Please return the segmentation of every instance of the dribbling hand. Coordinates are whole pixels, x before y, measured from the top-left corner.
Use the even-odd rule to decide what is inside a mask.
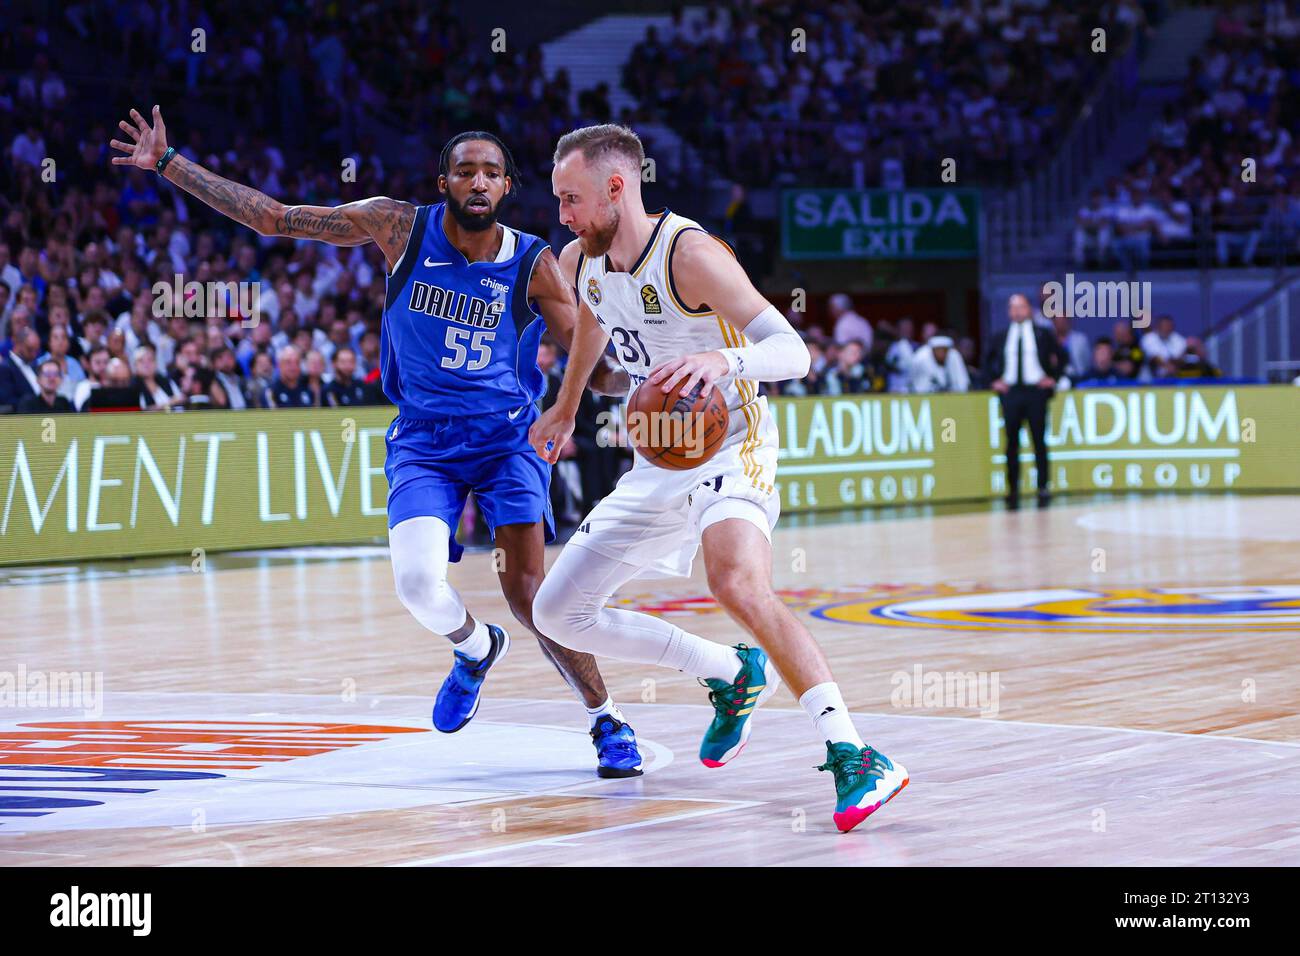
[[[667,394],[680,382],[684,382],[680,391],[680,396],[688,396],[698,383],[702,386],[700,394],[707,397],[717,380],[728,374],[730,369],[727,359],[718,351],[692,354],[661,363],[651,372],[646,381],[647,386],[661,383],[661,390]]]

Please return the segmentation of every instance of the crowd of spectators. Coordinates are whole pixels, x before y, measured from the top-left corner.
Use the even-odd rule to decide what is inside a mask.
[[[470,48],[453,8],[406,1],[353,10],[312,2],[267,10],[242,1],[208,11],[180,0],[161,4],[74,4],[52,23],[0,14],[0,295],[0,409],[295,407],[382,402],[376,378],[385,265],[374,245],[346,249],[260,238],[147,173],[108,165],[118,108],[106,101],[135,94],[109,78],[148,78],[146,85],[171,92],[184,107],[169,111],[171,141],[183,155],[286,201],[329,205],[380,193],[429,201],[437,197],[435,158],[413,166],[384,162],[362,117],[377,117],[434,144],[461,128],[484,127],[502,132],[521,170],[525,200],[507,211],[510,223],[554,239],[561,236],[545,186],[554,139],[575,124],[609,119],[608,90],[596,89],[573,103],[564,71],[547,80],[536,47],[504,56]],[[1091,83],[1084,17],[1064,0],[810,2],[797,8],[778,3],[710,7],[695,20],[678,8],[667,31],[651,33],[632,55],[625,76],[647,125],[695,122],[681,131],[739,176],[766,185],[792,175],[828,184],[843,180],[850,163],[865,157],[883,182],[905,175],[899,161],[969,147],[983,163],[1033,162]],[[1183,242],[1206,200],[1218,215],[1238,200],[1230,175],[1245,154],[1258,155],[1260,180],[1276,187],[1272,203],[1294,221],[1300,185],[1294,129],[1298,20],[1265,26],[1223,15],[1211,47],[1194,66],[1186,97],[1159,125],[1150,152],[1081,215],[1079,251],[1141,265],[1151,242]],[[806,331],[815,360],[807,379],[780,387],[785,394],[964,390],[981,386],[975,341],[922,322],[868,322],[841,296],[831,302],[834,332]],[[1187,371],[1122,336],[1081,344],[1070,329],[1076,374],[1096,369],[1135,381]],[[154,313],[152,288],[192,281],[257,286],[260,305],[255,321],[238,297],[182,316]],[[1123,30],[1143,30],[1144,4],[1110,0],[1105,15]],[[1249,231],[1222,239],[1222,254],[1248,260],[1255,246]],[[190,21],[208,30],[207,52],[190,52]],[[744,185],[737,182],[728,216],[744,213]],[[215,114],[232,112],[240,121],[226,137]],[[346,152],[356,175],[341,177],[335,157]],[[806,31],[800,53],[790,46],[795,28]]]
[[[337,183],[344,156],[386,181],[397,174],[397,185],[414,186],[405,172],[385,170],[385,160],[423,158],[428,173],[442,143],[462,129],[490,128],[510,144],[523,178],[547,197],[553,143],[580,117],[598,122],[610,119],[608,99],[588,91],[574,102],[569,75],[563,68],[548,77],[538,45],[493,50],[486,36],[470,36],[459,6],[448,1],[396,0],[375,4],[340,5],[317,0],[271,6],[246,0],[204,6],[187,0],[162,0],[158,3],[73,3],[57,14],[27,19],[0,11],[0,132],[7,152],[29,125],[35,144],[22,143],[24,157],[73,158],[78,150],[77,121],[92,120],[111,134],[117,112],[149,91],[164,97],[164,113],[175,116],[182,102],[193,121],[185,125],[182,140],[199,153],[211,152],[218,133],[240,154],[261,153],[272,143],[314,189],[332,189],[321,178]],[[293,186],[273,157],[258,156],[258,179]],[[58,78],[59,61],[75,70],[79,89]],[[68,112],[74,101],[109,112],[89,115]],[[203,32],[202,50],[195,50],[195,33]],[[26,94],[34,85],[42,93],[36,100]]]
[[[547,236],[559,228],[547,187],[553,142],[576,123],[610,118],[599,94],[582,97],[579,114],[570,108],[567,74],[546,80],[537,47],[506,55],[470,49],[452,6],[402,2],[352,9],[314,2],[274,8],[240,1],[209,10],[181,1],[156,5],[81,3],[65,8],[63,20],[0,12],[0,238],[0,411],[117,408],[306,407],[384,402],[378,383],[379,326],[385,290],[383,257],[374,245],[348,248],[261,238],[144,171],[109,165],[115,122],[145,89],[169,91],[177,107],[165,109],[171,144],[192,160],[288,203],[333,205],[375,194],[435,202],[438,144],[463,128],[492,128],[511,146],[525,195],[505,212],[511,225]],[[259,309],[253,314],[244,295],[176,315],[155,310],[154,286],[193,283],[256,287]],[[362,115],[391,121],[395,130],[418,130],[430,154],[415,168],[386,163],[362,123]],[[190,49],[194,25],[207,31],[205,52]],[[229,136],[217,135],[232,115],[240,120]],[[346,177],[339,156],[353,161]]]
[[[966,183],[1011,182],[1053,152],[1106,62],[1091,52],[1091,27],[1107,23],[1109,50],[1120,50],[1134,32],[1146,30],[1148,1],[1112,0],[1085,6],[1064,0],[802,0],[798,3],[758,3],[741,0],[691,16],[676,8],[667,29],[650,28],[625,65],[623,83],[648,117],[672,127],[704,154],[707,163],[748,185],[807,184],[852,185],[859,166],[867,182],[891,187],[937,180],[940,157],[957,157]]]
[[[15,209],[0,233],[0,411],[13,410],[37,392],[44,392],[44,408],[56,409],[51,391],[80,411],[97,408],[262,407],[345,405],[378,402],[379,316],[384,294],[384,263],[374,246],[341,250],[309,243],[265,242],[250,231],[233,232],[180,192],[136,170],[126,175],[114,169],[92,187],[96,203],[80,187],[69,188],[47,227],[28,209]],[[205,290],[221,282],[245,294],[173,300],[154,291],[193,281]],[[241,176],[240,164],[201,160]]]
[[[1300,127],[1300,5],[1293,1],[1243,5],[1219,13],[1208,47],[1191,57],[1183,92],[1165,106],[1143,154],[1102,190],[1096,190],[1076,216],[1072,251],[1077,264],[1133,270],[1155,265],[1249,265],[1268,258],[1295,257],[1300,251],[1300,145],[1293,132]]]
[[[36,224],[18,209],[0,234],[0,411],[82,411],[99,409],[264,408],[370,404],[384,400],[378,386],[379,316],[384,294],[384,262],[374,246],[341,250],[312,243],[266,242],[250,232],[222,232],[183,200],[179,191],[154,182],[138,170],[126,176],[115,170],[120,186],[100,180],[93,193],[116,200],[96,203],[77,187],[68,188],[48,230],[29,232]],[[194,280],[205,290],[227,282],[223,296],[158,294]]]
[[[787,309],[786,316],[800,331],[812,355],[809,373],[803,379],[778,384],[767,393],[792,397],[873,393],[907,393],[924,394],[988,389],[982,359],[974,338],[944,329],[931,320],[919,324],[910,318],[872,323],[856,311],[848,295],[836,294],[828,301],[831,329],[807,325],[801,312]],[[1160,316],[1148,330],[1135,329],[1131,321],[1115,322],[1106,334],[1089,337],[1065,315],[1044,315],[1045,293],[1033,317],[1034,323],[1052,329],[1068,358],[1061,387],[1122,386],[1128,384],[1170,383],[1219,378],[1222,372],[1209,361],[1202,340],[1177,333],[1173,316]]]

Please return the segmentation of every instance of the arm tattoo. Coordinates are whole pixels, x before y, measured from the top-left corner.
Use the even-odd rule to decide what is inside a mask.
[[[536,634],[542,651],[569,686],[583,698],[585,705],[586,699],[606,700],[609,695],[595,658],[588,653],[574,651],[557,644],[544,636]]]
[[[284,208],[283,214],[274,220],[275,234],[290,237],[322,238],[335,237],[343,239],[354,238],[359,234],[342,209],[332,209],[322,215],[309,207],[294,206]]]
[[[357,218],[362,228],[379,245],[391,264],[395,264],[403,254],[414,223],[416,207],[410,203],[391,199],[387,197],[376,197],[353,204],[357,207]]]
[[[391,263],[396,263],[404,250],[415,218],[415,207],[409,203],[378,197],[334,207],[286,206],[257,190],[228,180],[177,154],[166,170],[166,178],[219,212],[265,235],[316,239],[336,245],[352,246],[375,240]]]
[[[259,191],[228,180],[177,154],[166,170],[165,177],[184,190],[219,212],[263,234],[267,233],[271,224],[271,213],[278,203]]]

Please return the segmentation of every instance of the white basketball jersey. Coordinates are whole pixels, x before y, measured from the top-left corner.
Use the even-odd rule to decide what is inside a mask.
[[[671,257],[681,233],[692,229],[707,233],[697,222],[665,210],[652,215],[656,225],[643,253],[628,272],[611,271],[608,256],[593,260],[581,256],[576,278],[578,294],[610,336],[619,361],[629,373],[633,389],[644,381],[656,365],[689,354],[745,346],[749,340],[706,304],[698,310],[687,307],[680,299],[670,269]],[[766,399],[758,395],[757,382],[747,379],[734,379],[718,384],[730,413],[728,444],[735,440],[746,445],[744,456],[748,461],[759,446],[766,444],[774,454],[777,441],[775,423],[768,412]],[[775,469],[749,468],[756,486],[770,493]]]

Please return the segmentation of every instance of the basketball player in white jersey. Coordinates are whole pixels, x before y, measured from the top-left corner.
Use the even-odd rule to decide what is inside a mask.
[[[552,180],[561,220],[577,237],[560,255],[560,270],[575,281],[580,310],[569,361],[556,404],[533,423],[528,440],[543,458],[553,462],[571,434],[583,386],[611,340],[633,387],[640,384],[686,395],[696,386],[721,389],[730,413],[729,432],[716,456],[697,468],[681,471],[661,469],[641,458],[590,514],[557,559],[536,596],[533,615],[541,629],[571,649],[684,671],[705,680],[715,712],[699,754],[705,766],[720,767],[739,754],[749,736],[753,710],[777,689],[778,673],[789,683],[828,749],[824,769],[834,773],[837,793],[836,826],[850,831],[908,783],[907,771],[861,741],[819,645],[772,590],[770,536],[780,510],[775,488],[778,430],[756,383],[800,378],[809,370],[809,352],[787,320],[756,291],[729,248],[690,220],[667,211],[647,215],[640,192],[644,148],[633,130],[609,124],[575,130],[558,141]],[[759,646],[728,647],[686,632],[664,619],[604,605],[617,589],[635,576],[689,575],[694,556],[702,545],[710,591]]]

